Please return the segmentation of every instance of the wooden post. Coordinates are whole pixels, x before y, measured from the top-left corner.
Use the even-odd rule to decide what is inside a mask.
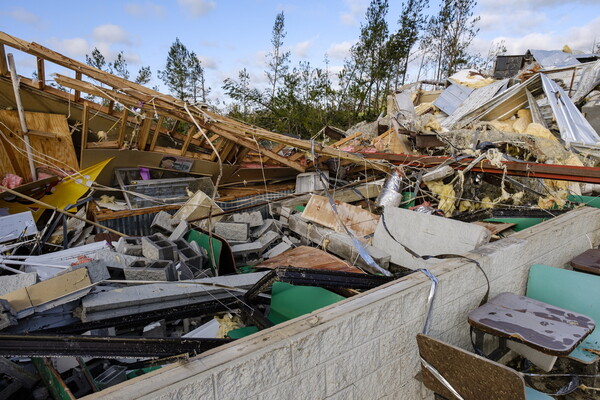
[[[80,169],[83,169],[83,157],[84,151],[87,146],[88,126],[89,112],[89,108],[87,102],[84,102],[83,110],[82,115],[82,128],[81,135],[80,158]]]
[[[187,136],[185,141],[182,147],[181,152],[181,156],[184,156],[187,151],[187,149],[189,146],[190,142],[191,142],[194,130],[197,129],[195,125],[192,124],[192,125],[188,131],[187,132]]]
[[[27,129],[25,114],[22,104],[20,96],[19,87],[19,81],[12,53],[8,53],[8,61],[10,69],[11,77],[18,113],[23,134],[30,169],[31,177],[32,181],[37,181],[37,176],[33,159],[32,152]]]
[[[125,107],[123,110],[121,120],[121,124],[118,137],[117,146],[119,149],[123,147],[124,139],[126,131],[128,116],[128,109]]]
[[[43,90],[45,87],[45,70],[44,59],[39,57],[37,57],[37,73],[38,85],[38,89]]]
[[[113,115],[114,108],[115,102],[114,100],[110,100],[108,106],[107,114],[109,115]]]
[[[79,101],[81,97],[79,96],[81,95],[80,91],[76,90],[75,89],[74,100],[76,102],[78,102]],[[82,73],[80,72],[76,72],[75,77],[77,80],[81,80],[82,78]]]
[[[5,49],[4,44],[0,44],[0,75],[5,76],[3,75],[8,75],[9,71],[7,63]]]
[[[147,115],[142,124],[142,126],[140,132],[138,143],[138,150],[144,151],[148,139],[150,128],[151,128],[152,118],[148,116]]]
[[[157,141],[160,134],[160,131],[162,127],[164,120],[164,116],[161,115],[157,123],[151,143],[149,150],[150,151],[154,151],[155,146]]]

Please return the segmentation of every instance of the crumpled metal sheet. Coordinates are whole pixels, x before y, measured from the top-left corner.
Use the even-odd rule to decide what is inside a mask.
[[[580,64],[580,61],[576,57],[571,54],[558,50],[528,50],[533,56],[538,64],[542,66],[544,69],[554,67],[565,67]]]
[[[577,89],[571,98],[574,104],[578,104],[586,96],[597,86],[600,84],[600,59],[594,63],[594,64],[587,68],[580,79],[578,84]]]
[[[600,137],[574,104],[562,88],[555,82],[543,74],[541,74],[541,78],[544,91],[555,116],[560,132],[561,138],[567,143],[576,142],[591,145],[600,142]]]

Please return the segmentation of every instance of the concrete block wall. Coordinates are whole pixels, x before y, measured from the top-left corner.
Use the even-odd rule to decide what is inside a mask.
[[[255,399],[433,399],[433,394],[414,378],[420,369],[415,335],[422,330],[425,323],[430,282],[424,274],[416,273],[355,297],[279,325],[196,357],[185,363],[169,366],[87,397],[109,399]],[[489,244],[465,255],[479,262],[490,280],[490,297],[507,290],[524,294],[529,266],[536,262],[562,268],[572,257],[600,243],[600,209],[582,208],[520,232],[506,239]],[[477,307],[487,289],[486,281],[481,271],[472,263],[462,259],[453,259],[438,263],[430,269],[440,280],[432,314],[430,336],[470,349],[467,313]]]

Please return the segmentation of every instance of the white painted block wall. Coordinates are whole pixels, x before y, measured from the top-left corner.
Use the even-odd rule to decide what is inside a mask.
[[[433,394],[413,378],[420,369],[415,336],[424,326],[430,282],[423,274],[416,273],[376,289],[205,353],[187,362],[167,367],[87,397],[93,399],[205,399],[213,400],[240,399],[262,400],[273,399],[403,399],[433,399]],[[506,239],[486,245],[466,255],[479,261],[490,279],[490,296],[506,291],[524,294],[529,266],[535,262],[562,268],[572,257],[600,243],[600,209],[582,208],[520,232]],[[461,260],[447,260],[430,268],[440,281],[435,301],[429,335],[465,348],[470,349],[467,313],[478,306],[487,289],[483,274],[471,263]]]

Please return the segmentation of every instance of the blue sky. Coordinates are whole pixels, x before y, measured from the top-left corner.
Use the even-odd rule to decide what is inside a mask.
[[[168,48],[177,37],[203,60],[209,85],[213,88],[213,97],[226,100],[220,88],[225,77],[237,77],[237,71],[245,67],[251,72],[252,81],[257,84],[265,81],[264,71],[265,57],[270,50],[271,31],[276,14],[284,10],[287,35],[284,44],[292,53],[292,64],[305,59],[317,66],[323,66],[324,54],[328,55],[332,73],[340,69],[348,50],[357,38],[369,0],[306,0],[302,1],[238,0],[222,0],[124,1],[108,0],[100,1],[33,0],[17,2],[7,2],[0,13],[0,30],[28,41],[34,41],[81,61],[97,46],[110,60],[120,51],[124,51],[132,76],[143,65],[150,65],[155,78],[158,69],[164,68]],[[479,36],[473,42],[472,51],[486,55],[492,42],[504,39],[509,53],[520,54],[529,48],[560,49],[567,43],[571,48],[589,52],[594,41],[600,41],[600,0],[480,0],[474,14],[481,16]],[[388,19],[390,30],[395,30],[402,2],[398,0],[390,0]],[[15,52],[19,73],[30,76],[34,65],[33,58],[24,57]],[[438,0],[431,0],[430,13],[436,9]]]

